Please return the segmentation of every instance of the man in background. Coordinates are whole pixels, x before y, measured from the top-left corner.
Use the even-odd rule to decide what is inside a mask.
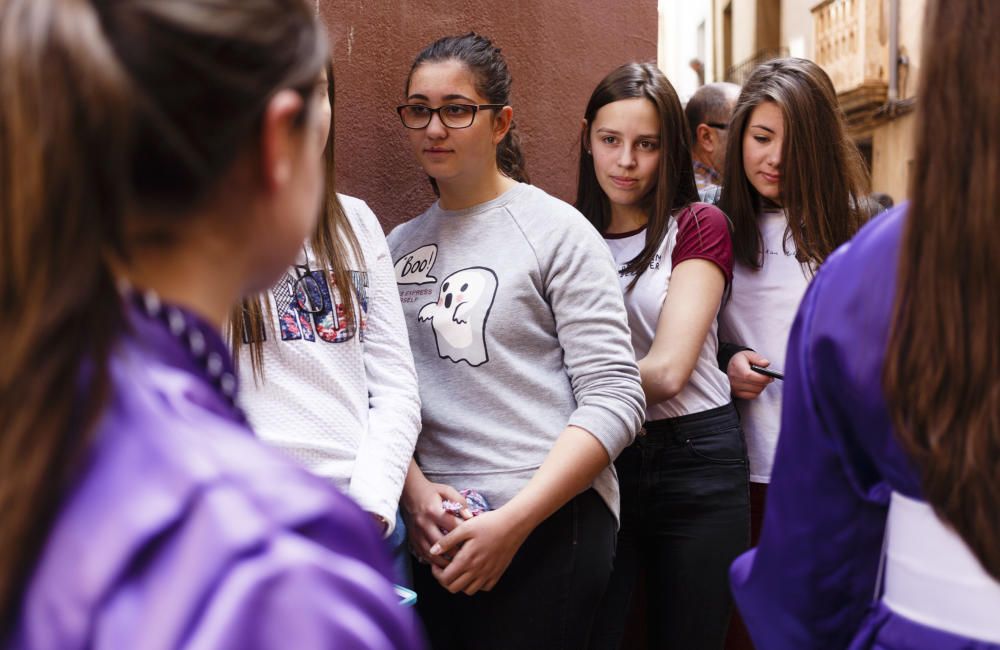
[[[693,163],[697,187],[700,193],[712,186],[721,184],[721,175],[725,158],[728,124],[740,90],[739,86],[731,83],[719,82],[701,86],[688,101],[685,111],[690,131]]]

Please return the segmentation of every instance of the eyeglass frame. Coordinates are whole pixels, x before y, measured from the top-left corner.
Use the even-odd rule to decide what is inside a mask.
[[[436,108],[432,108],[423,104],[404,104],[396,107],[396,111],[399,116],[401,122],[405,128],[413,130],[427,129],[436,113],[443,127],[450,129],[462,129],[472,127],[479,110],[496,110],[504,108],[509,104],[469,104],[453,102],[442,105]],[[459,127],[449,126],[441,116],[440,111],[448,106],[460,106],[472,109],[472,117],[467,125]],[[403,111],[409,107],[419,107],[425,109],[429,112],[427,123],[423,126],[419,127],[414,127],[407,125],[403,116]]]
[[[728,124],[724,124],[716,122],[703,122],[709,127],[721,130],[728,130]]]

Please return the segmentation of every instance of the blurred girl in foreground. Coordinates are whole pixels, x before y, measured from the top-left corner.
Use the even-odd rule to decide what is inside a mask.
[[[7,0],[0,8],[0,307],[0,334],[8,347],[0,372],[0,615],[2,640],[20,648],[206,647],[227,648],[411,647],[419,644],[414,619],[399,605],[389,579],[389,562],[370,519],[346,498],[257,442],[233,402],[237,384],[221,328],[236,301],[273,283],[314,228],[323,183],[319,155],[324,129],[313,89],[326,59],[325,40],[311,8],[298,0],[122,0],[114,3],[79,0]]]

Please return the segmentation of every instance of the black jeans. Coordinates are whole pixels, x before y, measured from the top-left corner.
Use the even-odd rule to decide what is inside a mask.
[[[434,650],[469,649],[521,650],[531,648],[577,650],[586,647],[588,635],[610,575],[615,541],[615,520],[601,497],[591,488],[573,499],[542,523],[530,534],[493,590],[471,596],[449,593],[434,578],[428,566],[414,563],[413,569],[415,588],[418,595],[417,607]]]
[[[647,433],[621,454],[615,463],[621,485],[622,515],[613,574],[592,634],[591,648],[606,650],[617,648],[623,636],[637,579],[644,573],[648,592],[647,629],[650,649],[711,650],[722,649],[731,609],[728,569],[734,558],[749,546],[748,465],[744,440],[736,409],[730,404],[704,412],[645,424]]]

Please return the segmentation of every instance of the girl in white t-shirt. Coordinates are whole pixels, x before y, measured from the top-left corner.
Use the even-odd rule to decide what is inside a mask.
[[[734,355],[728,363],[728,373],[746,434],[750,466],[753,542],[757,539],[780,426],[782,383],[750,369],[750,364],[783,371],[788,336],[798,305],[813,274],[832,251],[852,237],[867,217],[862,160],[847,132],[831,80],[819,66],[805,59],[787,58],[774,60],[758,67],[744,86],[731,119],[723,185],[719,206],[732,220],[735,263],[732,294],[720,317],[720,340],[752,348]]]
[[[647,401],[645,434],[621,453],[615,463],[621,485],[621,520],[614,569],[590,647],[614,649],[621,644],[638,576],[646,575],[649,610],[646,620],[650,647],[721,648],[731,608],[727,567],[748,543],[747,463],[744,443],[728,380],[717,364],[716,320],[732,271],[732,249],[726,216],[715,207],[698,202],[684,113],[672,85],[653,64],[631,63],[614,70],[594,89],[583,119],[577,207],[602,234],[618,263],[634,348]]]

